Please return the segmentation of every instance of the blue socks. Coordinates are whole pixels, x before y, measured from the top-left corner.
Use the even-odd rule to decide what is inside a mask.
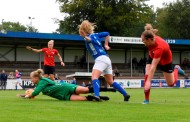
[[[115,82],[112,84],[113,88],[114,88],[120,92],[123,96],[127,96],[127,94],[125,90],[116,82]]]
[[[98,79],[94,79],[92,82],[95,96],[100,96],[99,92],[100,90],[100,83]]]

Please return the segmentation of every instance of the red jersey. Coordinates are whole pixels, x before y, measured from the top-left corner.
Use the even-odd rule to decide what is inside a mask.
[[[158,36],[155,36],[155,45],[151,46],[148,47],[149,52],[149,56],[153,59],[156,58],[154,59],[160,58],[159,66],[160,65],[165,65],[171,63],[172,63],[172,54],[170,48],[168,44],[165,40]]]
[[[54,58],[58,53],[59,52],[55,49],[52,49],[52,50],[48,48],[42,48],[42,52],[44,52],[44,65],[51,66],[55,66]]]

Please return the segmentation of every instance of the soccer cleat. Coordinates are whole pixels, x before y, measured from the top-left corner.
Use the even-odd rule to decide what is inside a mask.
[[[173,68],[178,69],[178,74],[180,74],[184,76],[185,76],[185,72],[183,71],[179,65],[175,65],[175,67]]]
[[[144,100],[142,104],[149,104],[149,100]]]
[[[92,95],[88,95],[87,97],[86,95],[87,100],[90,101],[101,101],[100,97]]]
[[[118,91],[117,90],[113,88],[107,88],[107,91],[114,92]]]
[[[107,96],[99,96],[101,100],[103,100],[108,101],[109,99],[109,97]]]
[[[125,102],[129,101],[130,97],[130,95],[128,95],[124,97],[124,101],[127,101]]]

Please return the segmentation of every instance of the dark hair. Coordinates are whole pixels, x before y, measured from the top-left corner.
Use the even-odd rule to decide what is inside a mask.
[[[150,30],[145,30],[142,34],[143,37],[144,35],[144,38],[149,39],[153,39],[154,37],[154,33]]]

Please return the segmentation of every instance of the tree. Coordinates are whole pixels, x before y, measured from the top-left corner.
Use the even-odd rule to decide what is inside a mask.
[[[165,5],[163,8],[157,10],[157,16],[156,21],[157,21],[156,25],[159,31],[159,35],[160,35],[166,38],[174,38],[189,39],[190,37],[189,32],[190,34],[190,1],[188,0],[177,0],[177,1],[172,3],[166,4]]]
[[[14,23],[16,22],[2,22],[1,26],[0,24],[1,31],[3,29],[7,31],[26,31],[27,28],[23,25],[18,22]]]
[[[77,30],[78,32],[77,26],[84,20],[88,20],[91,22],[95,22],[97,26],[96,31],[108,31],[112,34],[110,35],[125,36],[140,36],[144,28],[145,23],[150,22],[152,23],[154,19],[154,14],[153,9],[146,4],[145,3],[146,0],[138,0],[134,1],[130,0],[58,0],[61,6],[60,7],[61,12],[65,14],[66,15],[64,19],[60,21],[58,30],[57,31],[61,33],[78,33]]]
[[[25,32],[38,32],[38,30],[33,27],[29,26],[25,26],[18,22],[2,22],[2,24],[0,26],[0,30],[9,31]]]

